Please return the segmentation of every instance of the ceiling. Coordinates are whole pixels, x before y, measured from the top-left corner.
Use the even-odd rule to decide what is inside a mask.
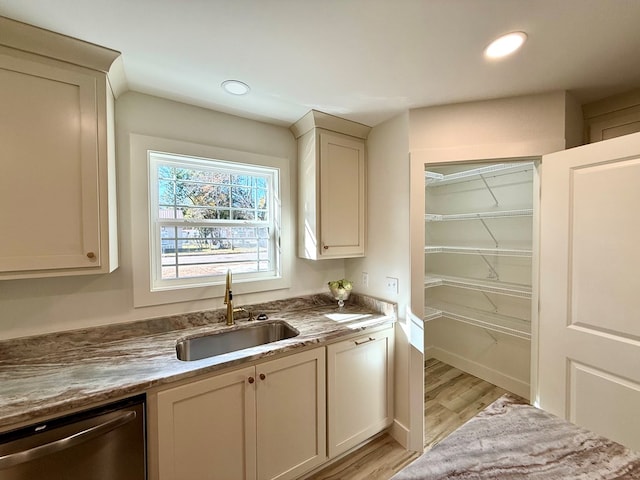
[[[640,87],[640,0],[0,0],[0,15],[19,20],[120,51],[129,89],[288,127],[312,108],[372,126],[410,108],[568,89],[583,103]],[[515,30],[525,31],[530,38],[521,51],[502,61],[486,61],[481,54],[485,46],[498,35]],[[240,79],[252,87],[247,96],[231,96],[219,87],[225,79]]]

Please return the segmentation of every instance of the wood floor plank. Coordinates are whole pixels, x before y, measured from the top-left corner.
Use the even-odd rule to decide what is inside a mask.
[[[379,437],[342,460],[311,476],[307,480],[385,480],[389,478],[419,456],[417,453],[407,451],[402,447],[390,436],[385,434]]]

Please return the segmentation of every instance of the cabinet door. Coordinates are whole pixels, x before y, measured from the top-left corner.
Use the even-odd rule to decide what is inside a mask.
[[[373,333],[327,346],[328,378],[328,439],[329,457],[331,458],[353,447],[387,427],[393,421],[393,328]]]
[[[0,156],[3,160],[0,178],[0,221],[4,234],[0,236],[0,272],[49,271],[57,269],[76,269],[101,267],[98,150],[104,147],[98,143],[98,99],[97,74],[77,69],[66,69],[0,53]]]
[[[320,137],[320,254],[324,258],[365,256],[365,159],[364,142],[358,139],[322,132]]]
[[[634,133],[640,132],[640,107],[636,106],[635,108],[629,109],[629,113],[608,117],[599,120],[591,121],[589,127],[590,142],[596,142]]]
[[[282,480],[295,478],[326,461],[326,414],[325,391],[325,361],[324,348],[320,348],[261,364],[256,367],[257,379],[257,468],[259,480],[274,479]]]
[[[255,479],[255,394],[255,367],[249,367],[158,393],[158,451],[160,480],[232,480]]]

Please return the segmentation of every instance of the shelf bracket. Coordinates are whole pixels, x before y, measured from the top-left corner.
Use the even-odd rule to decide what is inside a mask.
[[[479,219],[485,229],[491,237],[493,240],[495,244],[496,249],[497,248],[499,247],[499,243],[498,241],[486,223],[484,219],[481,218]]]
[[[496,344],[498,343],[498,339],[487,330],[488,329],[483,328],[482,330],[493,340],[494,344]]]
[[[499,280],[499,275],[495,268],[491,264],[484,255],[480,255],[480,256],[486,264],[490,270],[490,273],[489,278],[497,280]]]
[[[485,186],[486,187],[493,198],[496,206],[500,205],[499,204],[498,200],[493,192],[491,188],[482,174],[479,175]]]
[[[479,292],[484,296],[486,300],[490,303],[493,308],[495,313],[499,312],[498,311],[498,307],[497,306],[491,299],[487,294],[487,293],[483,291]]]

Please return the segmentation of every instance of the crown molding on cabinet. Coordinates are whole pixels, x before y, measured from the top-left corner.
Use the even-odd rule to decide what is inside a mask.
[[[0,45],[54,59],[103,72],[108,73],[113,63],[121,54],[117,51],[81,40],[14,20],[0,15]]]
[[[598,116],[607,114],[640,105],[640,89],[635,90],[612,96],[593,102],[583,105],[582,107],[585,119],[590,119]]]
[[[289,128],[297,139],[314,128],[320,128],[326,130],[351,136],[362,139],[366,139],[371,129],[371,127],[355,122],[322,112],[315,110],[311,110]]]

